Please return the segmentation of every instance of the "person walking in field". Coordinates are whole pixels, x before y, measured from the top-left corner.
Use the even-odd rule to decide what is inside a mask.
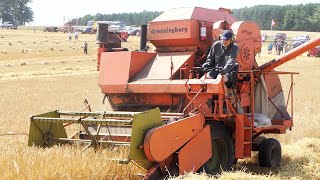
[[[284,43],[285,42],[282,41],[278,42],[277,47],[277,55],[280,55],[283,51]]]
[[[273,43],[271,41],[268,45],[268,54],[271,54],[272,52],[273,47]]]
[[[77,41],[79,36],[79,35],[78,31],[75,31],[74,35],[75,37],[76,42]]]
[[[288,43],[286,41],[284,44],[284,51],[285,53],[289,51],[290,51],[290,47]]]
[[[84,54],[86,54],[87,56],[88,45],[86,41],[85,42],[83,46],[84,50]]]
[[[70,31],[69,30],[68,36],[68,40],[71,41],[72,39],[72,35]]]

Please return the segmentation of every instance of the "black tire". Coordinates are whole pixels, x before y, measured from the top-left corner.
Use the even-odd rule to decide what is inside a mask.
[[[265,140],[260,144],[259,151],[259,165],[262,167],[275,167],[280,165],[281,159],[281,146],[278,140],[271,138]]]
[[[259,151],[260,147],[262,142],[266,140],[267,138],[263,136],[259,136],[253,140],[252,143],[252,151]]]
[[[234,158],[233,163],[234,165],[238,163],[238,159],[236,158]]]
[[[231,134],[226,127],[222,124],[218,123],[215,123],[209,126],[211,126],[211,132],[212,152],[212,156],[205,164],[203,168],[207,174],[211,174],[213,175],[219,173],[223,170],[224,171],[229,171],[233,165],[234,163],[234,149],[233,142],[231,136]]]

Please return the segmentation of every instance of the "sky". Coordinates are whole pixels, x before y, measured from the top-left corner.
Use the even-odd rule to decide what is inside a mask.
[[[29,25],[50,25],[59,26],[71,19],[81,17],[88,14],[94,15],[98,13],[104,14],[121,13],[140,12],[144,10],[153,11],[165,11],[171,8],[186,7],[190,7],[194,6],[212,9],[217,9],[221,7],[233,9],[265,4],[272,5],[292,5],[312,3],[319,3],[319,0],[248,0],[244,1],[238,0],[117,0],[54,0],[34,0],[29,5],[34,12],[34,21]]]

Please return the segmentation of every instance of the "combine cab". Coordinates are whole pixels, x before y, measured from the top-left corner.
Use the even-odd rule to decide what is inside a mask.
[[[272,138],[257,138],[264,134],[284,134],[293,127],[293,81],[289,90],[289,96],[285,97],[282,88],[279,75],[289,75],[293,78],[294,73],[274,71],[276,67],[320,44],[320,37],[316,38],[269,62],[260,66],[256,63],[255,56],[261,50],[261,36],[259,27],[253,22],[237,22],[232,16],[230,10],[221,8],[217,10],[196,7],[172,9],[164,13],[149,23],[149,27],[143,26],[141,33],[141,51],[130,52],[120,46],[119,41],[114,41],[108,30],[108,25],[100,25],[97,36],[100,43],[97,64],[99,72],[98,86],[115,111],[111,112],[68,112],[56,111],[32,117],[30,130],[29,145],[35,145],[45,147],[63,143],[81,142],[93,147],[103,144],[130,145],[130,154],[127,162],[131,161],[148,171],[145,175],[146,179],[160,178],[168,172],[172,175],[184,174],[193,171],[205,169],[207,173],[214,174],[224,170],[230,170],[236,159],[250,158],[252,151],[259,151],[259,160],[260,166],[271,167],[279,166],[281,159],[281,147],[279,142]],[[219,38],[219,34],[226,29],[232,30],[235,35],[235,41],[239,48],[238,63],[232,74],[232,78],[226,83],[221,79],[205,79],[201,66],[206,60],[206,53],[211,44]],[[157,48],[155,52],[146,52],[146,38]]]

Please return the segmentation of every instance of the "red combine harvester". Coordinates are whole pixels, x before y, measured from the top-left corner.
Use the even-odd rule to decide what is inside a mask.
[[[29,145],[45,146],[80,141],[94,147],[100,144],[130,145],[130,153],[127,162],[133,161],[147,171],[145,178],[150,179],[158,178],[169,172],[173,174],[182,174],[203,169],[208,173],[213,174],[223,170],[230,170],[236,159],[250,158],[253,151],[259,151],[259,160],[260,166],[269,167],[279,166],[281,159],[281,147],[278,140],[271,138],[262,138],[261,134],[284,134],[293,127],[293,75],[298,73],[274,71],[275,68],[316,46],[320,44],[320,36],[260,66],[254,58],[261,48],[261,37],[260,30],[256,23],[243,21],[237,22],[232,16],[230,10],[226,9],[213,10],[199,7],[173,9],[164,13],[149,23],[149,27],[143,25],[141,36],[141,51],[130,52],[123,48],[118,43],[113,42],[107,27],[103,25],[99,26],[98,37],[100,44],[98,51],[99,88],[116,112],[73,112],[55,111],[31,117]],[[201,67],[206,59],[206,52],[225,28],[233,31],[235,35],[235,41],[239,47],[238,64],[233,72],[233,78],[226,85],[222,79],[209,79],[201,78],[204,74]],[[284,94],[279,76],[284,74],[291,75],[291,84],[287,98]],[[157,48],[155,52],[145,52],[146,38]],[[66,127],[75,124],[81,124],[83,129],[71,132]]]

